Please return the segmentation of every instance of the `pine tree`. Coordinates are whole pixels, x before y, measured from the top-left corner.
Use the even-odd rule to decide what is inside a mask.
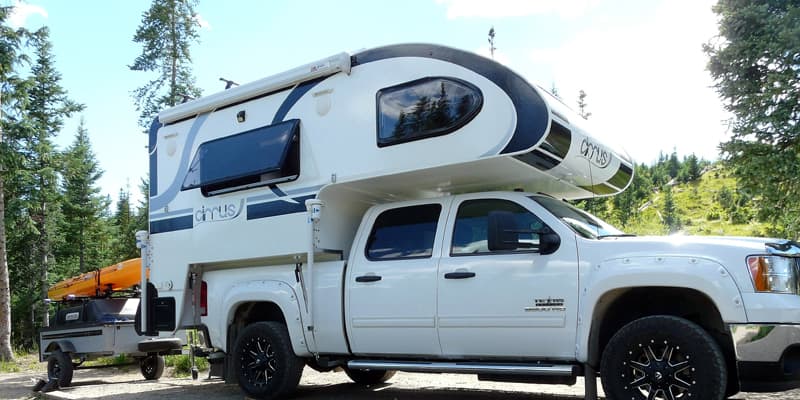
[[[593,114],[587,110],[588,106],[586,100],[587,94],[582,88],[580,91],[579,89],[578,103],[579,115],[585,119],[587,119]]]
[[[64,166],[62,176],[62,187],[64,195],[63,208],[64,219],[62,230],[69,239],[67,243],[59,249],[61,264],[68,264],[66,270],[61,272],[62,277],[67,277],[103,266],[108,262],[108,256],[104,251],[104,243],[108,238],[104,237],[102,216],[107,206],[104,196],[100,195],[100,188],[96,185],[102,174],[92,149],[88,133],[83,119],[81,119],[74,141],[64,153]]]
[[[553,96],[559,99],[561,99],[560,93],[554,82],[551,85],[551,89],[550,91]]]
[[[451,106],[451,102],[446,91],[444,82],[440,82],[440,89],[439,98],[434,103],[433,109],[431,114],[432,124],[434,128],[446,127],[451,123],[451,114],[450,110]]]
[[[720,145],[723,158],[738,179],[740,186],[769,206],[762,208],[762,215],[770,220],[779,230],[778,234],[796,238],[800,237],[800,182],[797,178],[797,172],[800,168],[800,91],[798,87],[798,72],[800,68],[800,8],[797,1],[759,1],[719,0],[713,9],[718,14],[719,36],[703,48],[709,56],[708,68],[715,81],[715,86],[728,111],[733,115],[730,139]]]
[[[427,129],[430,123],[430,113],[431,109],[430,98],[427,96],[421,96],[415,104],[411,115],[412,119],[412,132],[418,132]]]
[[[16,84],[19,80],[14,69],[24,60],[20,50],[21,43],[20,38],[24,32],[16,31],[5,25],[5,21],[11,9],[7,7],[0,7],[0,361],[14,361],[14,356],[11,345],[11,292],[9,266],[7,255],[6,217],[6,177],[13,173],[12,162],[12,154],[14,145],[7,142],[6,135],[8,126],[15,121],[7,116],[6,109],[13,110],[12,114],[18,114],[19,110],[16,106],[22,98]]]
[[[490,49],[491,58],[493,59],[494,57],[494,53],[496,49],[495,44],[495,40],[496,32],[493,26],[489,29],[488,36],[488,41],[490,45],[489,49]]]
[[[621,193],[612,198],[612,203],[614,207],[614,216],[616,221],[619,221],[622,227],[626,227],[638,214],[638,209],[649,197],[652,192],[652,184],[649,175],[649,169],[643,164],[637,167],[633,179],[628,188]]]
[[[29,105],[27,113],[34,132],[27,144],[26,168],[31,184],[27,197],[30,201],[30,216],[37,233],[37,239],[34,245],[36,260],[40,270],[40,290],[42,299],[47,298],[48,278],[48,270],[51,266],[53,247],[59,239],[57,226],[61,217],[57,173],[61,167],[59,158],[51,139],[59,132],[65,119],[73,113],[81,110],[83,106],[74,102],[68,98],[66,92],[60,85],[61,74],[56,71],[49,36],[49,29],[45,27],[35,32],[32,37],[32,42],[36,59],[31,71],[32,86],[29,92]],[[42,302],[42,326],[48,326],[48,305]]]
[[[137,230],[137,222],[132,210],[130,202],[130,188],[120,189],[119,195],[116,206],[116,211],[113,217],[113,224],[115,228],[115,236],[116,240],[113,247],[113,255],[116,260],[126,260],[132,258],[138,257],[140,253],[136,246],[135,239],[135,233]]]
[[[142,230],[147,231],[149,227],[149,177],[147,178],[141,178],[139,186],[140,195],[142,196],[142,200],[140,200],[136,210],[136,227],[134,232]]]
[[[682,182],[692,182],[698,180],[701,172],[699,159],[697,157],[693,152],[691,155],[685,157],[682,167],[682,171],[685,178]]]
[[[200,96],[201,92],[195,85],[195,80],[192,74],[190,48],[192,44],[198,42],[197,23],[195,9],[197,0],[154,0],[150,8],[143,14],[141,23],[133,38],[133,42],[143,44],[142,52],[129,67],[132,71],[157,72],[157,77],[134,91],[133,95],[139,114],[139,124],[145,129],[149,127],[153,117],[163,108],[177,105],[186,97],[192,98]]]
[[[669,184],[664,186],[663,191],[664,196],[663,221],[664,226],[668,229],[669,233],[674,233],[678,231],[681,226],[677,208],[673,197],[672,188]]]
[[[668,160],[667,164],[667,168],[670,178],[676,178],[681,168],[681,164],[678,158],[677,153],[674,149],[673,152]]]

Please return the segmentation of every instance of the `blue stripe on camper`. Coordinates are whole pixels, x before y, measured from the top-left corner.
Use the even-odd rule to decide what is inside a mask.
[[[278,188],[276,184],[272,184],[268,186],[277,197],[285,197],[288,195],[282,191],[282,190]]]
[[[165,192],[158,196],[152,197],[150,201],[150,212],[156,211],[168,205],[178,194],[184,178],[189,167],[189,159],[191,155],[192,145],[200,129],[210,114],[209,112],[197,116],[189,129],[179,164],[178,170],[175,175],[175,178]],[[151,174],[151,182],[154,180]]]
[[[163,126],[159,121],[158,117],[156,117],[151,124],[149,131],[149,142],[148,146],[149,156],[149,173],[150,177],[149,192],[148,196],[152,198],[158,194],[157,155],[157,151],[156,147],[157,141],[157,132]]]
[[[548,109],[544,101],[533,86],[523,78],[504,66],[492,60],[464,51],[440,46],[425,44],[406,44],[404,45],[393,45],[367,50],[352,56],[352,67],[390,58],[407,57],[418,57],[435,59],[457,64],[483,76],[499,86],[511,99],[515,107],[517,118],[517,126],[508,144],[502,149],[501,154],[517,152],[532,148],[540,141],[547,131],[549,119]]]
[[[323,80],[327,78],[327,76],[325,76],[301,83],[293,89],[278,109],[273,119],[272,124],[282,122],[292,107],[311,89]]]
[[[155,234],[175,231],[189,229],[193,229],[193,214],[173,218],[165,219],[150,222],[150,234]]]
[[[263,203],[248,205],[247,208],[247,220],[257,219],[302,212],[306,212],[305,200],[315,198],[317,195],[309,195],[305,196],[299,197],[293,199],[296,203],[283,200],[274,201]]]

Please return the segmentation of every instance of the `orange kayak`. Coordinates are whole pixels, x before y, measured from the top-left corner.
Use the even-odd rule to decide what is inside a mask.
[[[111,265],[98,270],[85,273],[78,276],[61,281],[50,287],[48,291],[48,298],[55,300],[62,300],[69,295],[73,295],[77,297],[100,296],[112,291],[128,289],[140,283],[141,271],[141,258],[135,258]]]

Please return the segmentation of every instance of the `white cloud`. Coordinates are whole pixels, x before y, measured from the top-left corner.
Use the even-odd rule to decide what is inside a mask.
[[[28,4],[19,0],[14,1],[13,8],[8,18],[9,25],[14,28],[19,28],[24,26],[28,18],[32,15],[38,14],[45,18],[48,18],[48,13],[43,7],[36,5]]]
[[[586,90],[588,108],[592,115],[590,121],[600,135],[608,135],[624,146],[637,161],[649,163],[662,151],[668,154],[675,148],[681,156],[693,152],[705,158],[716,158],[717,145],[726,138],[726,127],[720,122],[728,117],[711,85],[712,81],[705,68],[707,59],[700,46],[716,34],[716,19],[708,1],[688,1],[665,1],[656,13],[639,21],[633,26],[620,26],[588,29],[575,35],[573,39],[558,49],[542,49],[530,52],[530,59],[537,63],[548,63],[552,65],[555,83],[564,101],[574,107],[579,89]]]
[[[211,30],[212,29],[210,23],[206,20],[198,13],[196,14],[195,14],[194,18],[200,27],[203,29]]]
[[[436,0],[437,4],[444,4],[447,9],[447,18],[451,19],[476,17],[481,18],[493,18],[516,17],[547,14],[556,14],[562,17],[571,18],[582,15],[598,1],[596,0],[494,0],[490,1],[480,0]]]

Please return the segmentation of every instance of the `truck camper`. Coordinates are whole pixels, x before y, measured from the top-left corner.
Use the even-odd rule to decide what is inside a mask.
[[[797,375],[757,376],[742,372],[764,360],[777,370],[791,364],[780,359],[758,360],[738,354],[740,342],[757,347],[767,345],[747,333],[769,321],[781,337],[797,332],[797,312],[759,315],[751,274],[770,274],[770,262],[797,263],[792,243],[758,241],[693,240],[682,243],[655,238],[633,238],[562,201],[612,195],[626,189],[634,175],[632,159],[586,126],[586,121],[553,96],[501,64],[472,53],[436,45],[401,44],[336,55],[162,111],[150,127],[150,231],[138,233],[143,255],[142,281],[149,266],[149,283],[143,286],[140,332],[151,335],[192,328],[203,332],[203,354],[208,354],[213,372],[239,384],[248,395],[258,398],[279,398],[296,388],[304,365],[323,371],[342,368],[357,383],[377,383],[390,378],[394,371],[471,373],[488,380],[567,383],[586,375],[587,398],[595,396],[595,371],[599,370],[606,393],[613,398],[716,398],[769,381],[785,388],[798,385]],[[751,304],[758,317],[749,320],[743,309]],[[800,306],[796,295],[779,306]]]

